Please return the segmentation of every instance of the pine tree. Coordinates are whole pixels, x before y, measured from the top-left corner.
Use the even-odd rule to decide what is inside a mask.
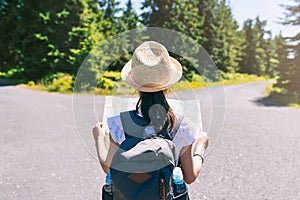
[[[255,61],[255,50],[256,46],[254,45],[255,43],[252,31],[253,24],[253,20],[251,19],[249,19],[244,22],[244,23],[242,31],[241,30],[240,35],[244,36],[243,46],[242,53],[242,59],[241,59],[239,64],[240,68],[239,72],[248,73],[252,73],[252,70],[253,66],[252,65]]]
[[[127,4],[126,2],[126,6],[125,10],[122,11],[122,15],[120,19],[120,31],[124,31],[133,29],[137,28],[139,22],[139,18],[133,7],[132,1],[130,0],[128,0]]]
[[[216,0],[209,1],[203,0],[168,0],[164,1],[154,0],[145,0],[142,7],[144,11],[142,15],[144,24],[147,26],[155,26],[167,28],[177,31],[190,37],[193,39],[205,49],[212,58],[220,70],[233,72],[237,71],[240,58],[239,52],[241,44],[241,40],[237,36],[237,31],[238,27],[237,22],[233,19],[231,11],[229,6],[225,0],[220,1]],[[187,72],[194,69],[189,64],[182,61],[187,67]]]
[[[156,0],[145,0],[142,5],[143,12],[141,16],[143,20],[144,25],[152,27],[161,27],[176,31],[182,34],[182,38],[169,38],[173,36],[164,35],[164,39],[167,41],[172,41],[174,47],[168,47],[171,49],[176,47],[176,52],[183,52],[179,54],[181,55],[195,53],[199,52],[199,49],[195,49],[198,47],[188,46],[183,42],[187,36],[197,41],[201,40],[203,30],[201,28],[203,22],[203,18],[198,14],[198,0],[168,0],[164,1]],[[184,67],[184,71],[188,73],[194,70],[198,66],[196,63],[192,64],[178,55],[176,55],[171,52],[168,52],[173,56],[180,60]]]
[[[264,38],[266,33],[265,27],[267,23],[266,21],[261,21],[258,16],[256,19],[256,22],[253,28],[254,32],[255,35],[254,35],[257,46],[256,46],[255,65],[253,71],[256,74],[261,75],[265,75],[266,68],[267,64],[267,51],[266,42]]]
[[[77,66],[76,71],[72,74],[76,74],[78,68],[89,53],[96,47],[98,43],[104,40],[104,39],[110,35],[105,34],[106,26],[109,22],[104,18],[105,14],[105,9],[102,8],[105,6],[105,2],[100,2],[89,0],[80,0],[81,4],[83,8],[82,12],[79,15],[80,21],[78,26],[74,26],[69,34],[71,37],[80,41],[78,47],[70,49],[71,54],[69,57],[69,61],[72,65]]]
[[[104,34],[109,36],[117,34],[119,32],[120,32],[118,25],[119,23],[119,17],[117,17],[117,16],[121,10],[119,7],[120,2],[115,0],[107,0],[105,6],[105,12],[104,19],[106,23],[104,25]]]
[[[263,45],[263,47],[265,50],[266,55],[266,59],[265,74],[269,76],[270,77],[276,77],[278,74],[278,66],[280,62],[279,59],[280,55],[277,50],[280,48],[280,40],[283,38],[279,35],[278,35],[273,38],[271,32],[267,32],[268,36],[268,38],[265,38]]]
[[[142,4],[142,5],[141,9],[144,11],[141,16],[142,16],[143,20],[143,24],[150,27],[165,27],[165,22],[170,21],[171,19],[171,11],[174,7],[175,3],[171,0],[167,0],[163,1],[159,0],[145,0]]]
[[[20,0],[16,1],[1,1],[1,8],[0,24],[1,35],[5,36],[1,38],[1,46],[2,51],[0,61],[0,65],[3,71],[13,68],[17,68],[23,71],[16,78],[27,80],[36,80],[46,75],[58,71],[72,73],[75,67],[68,63],[68,58],[70,54],[69,49],[78,47],[79,41],[74,38],[71,40],[69,33],[74,26],[78,26],[79,22],[79,13],[83,11],[80,2],[68,0],[61,1],[57,0],[49,2],[44,0],[38,2],[27,0]]]
[[[267,74],[267,72],[271,70],[271,63],[270,40],[271,35],[267,39],[265,38],[268,31],[265,31],[266,21],[261,21],[258,16],[255,20],[249,19],[244,22],[244,26],[242,31],[241,31],[244,36],[244,42],[242,52],[242,58],[240,62],[240,72],[252,74],[263,75]]]
[[[238,24],[233,18],[230,7],[227,4],[225,0],[223,0],[216,6],[215,17],[215,28],[213,31],[215,36],[211,39],[215,42],[211,42],[212,50],[211,54],[215,62],[219,69],[226,72],[229,71],[233,72],[237,71],[239,58],[238,52],[240,45],[240,41],[237,35],[238,29]]]
[[[201,35],[202,31],[201,26],[204,20],[198,13],[198,7],[197,9],[198,1],[196,0],[168,0],[164,1],[156,0],[145,0],[142,5],[142,10],[144,11],[141,15],[143,20],[142,21],[145,26],[152,27],[161,27],[166,28],[180,32],[187,35],[196,40],[200,40]]]
[[[292,37],[287,38],[288,45],[285,45],[285,48],[281,50],[286,53],[280,56],[280,65],[279,69],[280,73],[280,78],[277,85],[288,90],[287,95],[291,97],[291,101],[300,103],[300,78],[299,80],[300,74],[300,31]],[[287,11],[283,25],[292,25],[300,28],[300,0],[295,0],[294,5],[289,5],[285,7]]]
[[[214,58],[213,54],[215,41],[217,32],[218,32],[217,28],[216,11],[218,3],[218,0],[213,0],[209,1],[203,0],[199,0],[198,3],[198,15],[203,17],[203,23],[201,27],[200,27],[203,31],[202,39],[201,39],[200,43],[209,54]]]
[[[287,50],[288,45],[285,39],[282,35],[281,33],[274,38],[275,47],[276,45],[275,52],[278,60],[278,64],[277,68],[279,72],[280,77],[282,77],[279,79],[283,79],[284,77],[285,81],[287,76],[288,78],[289,71],[286,71],[286,67],[289,62],[288,56],[289,54],[288,48]],[[284,87],[284,83],[283,85],[281,80],[277,84],[277,86],[282,87]]]
[[[65,72],[75,75],[83,61],[92,49],[96,47],[98,43],[120,31],[118,28],[118,17],[116,16],[119,11],[118,2],[114,0],[79,0],[75,1],[71,0],[41,1],[37,2],[26,0],[14,0],[10,1],[0,1],[0,28],[1,34],[0,43],[0,47],[3,51],[0,52],[0,71],[7,71],[13,68],[22,71],[14,76],[15,79],[32,80],[36,81],[45,76],[61,72]],[[97,51],[95,57],[102,57],[101,61],[93,60],[93,68],[95,68],[100,64],[96,62],[104,62],[107,58],[101,54],[106,50],[102,49]]]

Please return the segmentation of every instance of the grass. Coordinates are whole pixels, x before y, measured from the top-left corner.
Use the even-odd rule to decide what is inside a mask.
[[[1,72],[0,75],[0,82],[7,84],[16,85],[40,91],[55,93],[68,94],[73,94],[73,88],[75,80],[75,77],[69,74],[63,73],[58,73],[47,76],[43,78],[37,82],[31,81],[27,82],[18,80],[11,80],[10,78],[15,71],[10,71],[5,74]],[[267,77],[265,77],[254,75],[238,73],[225,73],[221,72],[221,81],[215,82],[207,82],[199,75],[195,73],[191,75],[191,81],[183,80],[173,85],[172,90],[177,91],[201,88],[209,86],[242,84],[244,83],[271,80]],[[106,71],[99,80],[97,88],[88,90],[91,92],[84,92],[87,93],[99,95],[127,95],[138,94],[135,90],[131,88],[121,81],[120,72]],[[265,96],[271,100],[286,106],[292,106],[290,107],[300,108],[299,98],[295,98],[296,95],[290,94],[285,90],[274,86],[275,82],[268,85],[265,90]]]
[[[192,73],[190,77],[191,81],[183,80],[175,84],[172,89],[176,91],[200,88],[208,86],[223,85],[227,85],[240,84],[249,82],[269,80],[267,77],[260,77],[256,75],[243,74],[239,73],[221,73],[221,81],[217,82],[209,82],[205,81],[199,74]],[[19,84],[19,86],[41,91],[48,92],[52,92],[66,94],[72,94],[75,80],[75,77],[71,75],[66,73],[62,73],[58,72],[58,73],[45,76],[40,80],[36,82],[30,81],[24,84]],[[89,89],[87,93],[92,93],[98,95],[111,95],[134,94],[134,90],[121,81],[120,72],[107,71],[98,79],[97,88],[93,89]]]
[[[186,80],[180,81],[174,85],[173,85],[172,89],[175,91],[180,91],[184,90],[201,88],[209,86],[242,84],[244,83],[271,80],[267,77],[263,77],[255,75],[244,74],[238,73],[222,73],[222,80],[218,82],[205,82],[200,75],[193,75],[192,80],[190,82]],[[106,72],[103,76],[99,81],[98,87],[91,91],[86,93],[98,95],[128,95],[137,94],[137,92],[133,89],[120,80],[120,73],[116,72]],[[66,74],[60,74],[53,79],[49,82],[41,81],[37,83],[30,81],[26,84],[19,84],[19,86],[41,91],[48,92],[52,92],[64,94],[72,94],[73,92],[74,77],[70,75]],[[269,84],[265,89],[265,96],[269,99],[280,104],[291,107],[300,108],[300,104],[294,96],[290,94],[285,90],[274,86],[276,82],[274,79],[273,83]]]
[[[232,73],[223,73],[222,76],[222,81],[221,83],[225,85],[230,85],[246,83],[250,82],[263,81],[269,80],[270,78],[266,76],[259,76],[252,74],[233,73]]]
[[[191,81],[184,80],[180,81],[174,85],[172,89],[175,91],[202,88],[207,86],[224,85],[229,85],[240,84],[249,82],[269,80],[267,77],[260,77],[256,75],[243,74],[239,73],[222,73],[221,81],[217,82],[205,82],[201,76],[197,74],[192,74]],[[58,93],[69,94],[73,93],[73,87],[75,78],[72,75],[63,73],[58,73],[53,75],[45,77],[36,83],[30,80],[27,84],[21,84],[20,86],[42,91],[49,92],[54,92]],[[103,75],[98,82],[98,87],[94,89],[89,91],[97,95],[116,95],[133,94],[134,90],[121,81],[120,76],[120,72],[116,72],[106,71]]]
[[[217,82],[206,82],[198,75],[193,75],[192,80],[191,82],[185,81],[181,81],[177,83],[172,88],[176,91],[191,89],[202,88],[207,86],[226,85],[230,85],[241,84],[250,82],[263,81],[269,80],[269,78],[255,75],[244,74],[240,73],[222,73],[222,76],[221,81]]]
[[[39,82],[35,83],[34,81],[30,81],[26,83],[28,84],[20,84],[19,86],[28,88],[41,91],[48,92],[52,92],[66,94],[71,94],[72,92],[73,87],[74,83],[74,76],[64,73],[59,73],[51,75],[51,77],[47,76],[42,79]]]
[[[49,75],[44,77],[36,82],[30,81],[25,84],[19,84],[18,86],[46,92],[66,94],[78,93],[73,91],[73,89],[75,82],[75,77],[72,75],[66,73],[62,73],[58,72],[59,73]],[[98,79],[97,88],[92,87],[87,85],[84,89],[83,87],[80,93],[88,94],[105,95],[119,95],[126,94],[134,92],[131,88],[121,81],[120,72],[116,72],[106,71],[102,76],[102,77]]]
[[[296,108],[300,108],[300,102],[299,98],[296,98],[296,96],[290,93],[286,90],[282,88],[276,87],[273,85],[277,82],[275,81],[267,86],[265,89],[265,96],[269,99],[282,105]]]
[[[67,94],[71,94],[74,92],[71,90],[62,90],[64,89],[58,90],[53,90],[51,89],[47,86],[40,84],[41,83],[36,84],[32,84],[32,82],[28,82],[27,84],[20,84],[17,86],[21,87],[35,90],[39,91],[52,93]]]

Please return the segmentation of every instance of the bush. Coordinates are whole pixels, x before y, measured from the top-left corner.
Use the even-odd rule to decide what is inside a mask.
[[[120,81],[121,79],[121,74],[120,72],[110,71],[106,71],[103,73],[103,77],[106,78],[111,79],[113,81]]]
[[[67,73],[63,73],[59,72],[54,74],[48,75],[44,77],[40,80],[40,83],[45,87],[47,91],[52,92],[60,92],[65,93],[72,92],[72,91],[74,84],[74,76]]]
[[[35,82],[34,81],[30,81],[26,84],[31,87],[35,86]]]
[[[102,76],[99,80],[97,86],[97,88],[100,88],[106,90],[111,90],[117,87],[117,83],[121,81],[121,74],[120,72],[110,71],[105,71]]]
[[[191,72],[189,76],[188,80],[182,80],[175,84],[171,89],[176,91],[183,90],[199,88],[216,85],[223,84],[225,85],[238,84],[249,82],[267,80],[267,77],[260,77],[256,75],[243,74],[239,73],[222,73],[222,81],[218,82],[213,82],[205,81],[201,75]],[[32,80],[27,83],[29,87],[41,90],[52,92],[71,93],[73,89],[75,78],[74,76],[66,73],[59,72],[45,76],[36,84]],[[121,81],[121,73],[112,71],[105,71],[98,80],[97,88],[90,88],[96,94],[110,95],[115,94],[133,94],[135,90]],[[276,90],[278,91],[278,87]]]
[[[277,83],[276,82],[268,85],[265,90],[265,94],[269,99],[274,101],[283,105],[295,107],[300,108],[300,98],[298,94],[294,92],[291,92],[284,88],[273,86]]]
[[[98,87],[104,89],[108,90],[112,90],[117,84],[116,82],[110,79],[102,77],[99,81],[98,83]]]

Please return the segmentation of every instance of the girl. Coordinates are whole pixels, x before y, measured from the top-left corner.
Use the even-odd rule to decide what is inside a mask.
[[[199,173],[204,160],[204,152],[208,144],[209,139],[206,133],[202,132],[195,134],[192,130],[192,126],[182,117],[176,114],[169,105],[166,99],[167,90],[170,86],[179,81],[182,75],[182,66],[177,60],[169,56],[167,49],[162,44],[152,41],[148,41],[143,43],[135,50],[132,59],[122,68],[121,76],[123,81],[134,88],[139,91],[139,99],[136,105],[136,114],[146,120],[149,124],[150,129],[145,130],[145,134],[149,135],[160,132],[163,130],[167,130],[177,148],[183,174],[184,181],[188,184],[193,183],[197,177]],[[100,126],[96,126],[93,130],[95,140],[99,159],[104,172],[108,173],[112,158],[118,147],[125,139],[125,134],[122,125],[120,114],[107,119],[110,137],[110,145],[106,159],[99,155],[103,153],[103,145],[99,145],[102,130]]]

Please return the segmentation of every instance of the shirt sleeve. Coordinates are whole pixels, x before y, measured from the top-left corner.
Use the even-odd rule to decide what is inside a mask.
[[[116,115],[118,116],[115,116],[107,118],[107,121],[109,132],[112,138],[116,143],[120,144],[125,140],[125,136],[121,121],[120,115]]]
[[[174,144],[175,144],[178,151],[180,152],[183,147],[190,145],[196,140],[197,136],[201,129],[201,126],[198,126],[196,125],[191,121],[187,119],[183,118],[183,119],[177,132],[174,138],[173,139]]]

